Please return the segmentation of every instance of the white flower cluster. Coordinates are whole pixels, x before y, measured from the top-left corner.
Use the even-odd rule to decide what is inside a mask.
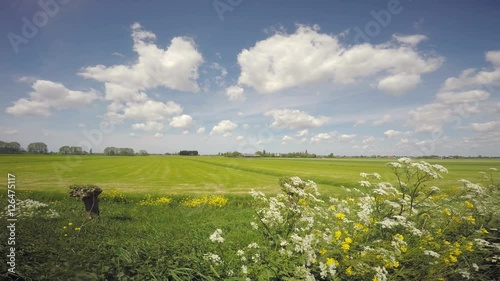
[[[456,269],[444,273],[450,276],[475,279],[479,266],[471,260],[468,267],[463,261],[470,255],[478,255],[477,247],[492,252],[500,252],[500,245],[477,237],[482,237],[489,232],[496,231],[482,224],[480,216],[486,208],[482,206],[481,195],[487,190],[466,180],[461,181],[470,193],[475,193],[476,197],[469,199],[464,195],[436,200],[432,196],[441,192],[438,187],[425,185],[429,181],[441,178],[440,173],[448,173],[447,169],[440,165],[432,165],[423,161],[416,163],[409,158],[401,158],[396,162],[389,163],[398,177],[397,185],[380,181],[380,174],[361,173],[362,180],[359,185],[365,187],[366,193],[354,188],[356,196],[343,199],[330,197],[327,203],[315,197],[319,195],[315,183],[295,177],[280,182],[283,193],[267,198],[263,193],[252,190],[251,194],[257,203],[255,220],[251,223],[252,227],[267,243],[258,244],[254,242],[235,252],[236,258],[230,259],[234,266],[231,271],[242,280],[262,278],[261,272],[276,273],[276,281],[285,276],[293,280],[391,280],[403,275],[390,276],[395,272],[410,271],[406,257],[411,256],[411,260],[432,261],[427,264],[433,268],[445,266]],[[443,226],[462,223],[475,228],[473,234],[461,241],[449,239],[456,234]],[[214,242],[223,243],[222,232],[219,228],[209,238]],[[205,258],[216,264],[223,264],[219,256],[215,257],[210,253]],[[496,259],[496,255],[489,255],[489,261]],[[464,209],[458,210],[457,203]],[[453,203],[454,198],[460,199]]]
[[[210,236],[210,240],[215,243],[215,242],[222,243],[224,242],[224,238],[222,236],[222,230],[220,229],[216,229],[214,233]]]
[[[463,184],[465,188],[479,195],[483,194],[485,193],[485,189],[481,186],[477,184],[475,184],[467,180],[463,179],[459,180],[459,182]]]
[[[60,216],[55,210],[47,208],[49,204],[42,203],[42,202],[30,199],[23,200],[18,200],[16,203],[16,208],[15,213],[17,217],[25,217],[29,218],[34,217],[52,218],[56,218]],[[5,208],[6,212],[2,214],[5,216],[7,215],[7,207]]]

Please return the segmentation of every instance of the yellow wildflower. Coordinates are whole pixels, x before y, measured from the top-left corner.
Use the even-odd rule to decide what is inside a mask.
[[[465,245],[465,250],[470,251],[468,252],[472,252],[474,251],[473,248],[473,243],[471,242],[467,242],[466,247]]]
[[[352,243],[352,239],[350,237],[346,237],[344,240],[344,242],[348,244]]]
[[[449,209],[447,208],[445,209],[444,209],[443,213],[447,216],[451,216],[451,213]]]
[[[339,230],[337,230],[336,232],[335,230],[334,236],[335,234],[335,239],[337,242],[340,238],[342,234],[343,233]]]
[[[327,253],[327,250],[323,248],[319,250],[319,254],[323,256],[324,255]]]
[[[302,198],[298,200],[298,204],[302,206],[306,206],[307,205],[307,201],[303,198]]]
[[[345,214],[344,214],[340,212],[341,213],[337,213],[336,216],[337,219],[344,219],[345,218]]]
[[[80,231],[82,229],[78,227],[73,229],[76,231]]]
[[[466,207],[469,208],[471,208],[471,210],[474,206],[474,204],[468,201],[466,201],[464,202]]]
[[[471,216],[468,216],[466,220],[471,223],[474,223],[475,222],[475,218]]]
[[[408,246],[401,246],[400,249],[402,253],[406,253],[408,248],[406,247]]]
[[[400,234],[399,234],[394,235],[400,240],[404,240],[404,236]]]
[[[456,263],[458,261],[456,257],[452,255],[449,255],[449,259],[451,263]]]
[[[68,226],[71,226],[73,224],[70,222],[69,221]]]
[[[339,263],[336,259],[332,258],[327,258],[326,263],[327,266],[332,266],[332,265],[336,267],[340,266],[339,265]]]
[[[342,242],[341,245],[341,249],[345,252],[346,252],[350,249],[350,245],[348,243],[344,242]]]
[[[488,234],[489,233],[485,228],[481,228],[480,231],[484,234]]]
[[[353,275],[353,271],[351,266],[349,266],[346,270],[346,272],[345,270],[346,275],[350,276]]]

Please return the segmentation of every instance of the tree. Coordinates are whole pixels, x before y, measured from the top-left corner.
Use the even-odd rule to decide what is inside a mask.
[[[109,156],[118,155],[127,156],[131,156],[135,155],[134,152],[135,151],[131,148],[122,148],[110,147],[106,147],[104,150],[104,154]]]
[[[83,151],[82,147],[75,146],[71,146],[70,148],[71,154],[77,155],[82,154],[83,154]]]
[[[140,150],[139,153],[139,155],[143,156],[147,156],[148,154],[149,153],[145,150]]]
[[[196,156],[198,155],[198,151],[194,150],[190,151],[191,150],[181,150],[179,153],[179,155],[190,156]]]
[[[62,146],[61,148],[60,146],[59,153],[62,154],[66,155],[71,153],[71,148],[68,146]]]
[[[21,147],[19,143],[17,142],[6,142],[0,141],[0,153],[10,154],[19,153],[21,152]]]
[[[47,145],[45,143],[41,142],[33,142],[35,143],[30,143],[28,146],[28,151],[29,153],[44,154],[48,153]]]

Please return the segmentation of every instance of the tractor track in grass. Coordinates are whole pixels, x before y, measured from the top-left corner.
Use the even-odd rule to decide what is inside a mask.
[[[264,170],[256,169],[245,167],[237,163],[233,164],[227,164],[217,163],[196,159],[191,158],[186,160],[221,167],[227,168],[240,171],[256,174],[274,176],[279,178],[284,177],[297,176],[301,175],[294,175],[283,173],[276,172],[268,170]],[[302,178],[306,179],[311,180],[318,184],[326,185],[334,187],[357,187],[357,182],[336,182],[333,180],[324,179],[316,177],[307,176]]]

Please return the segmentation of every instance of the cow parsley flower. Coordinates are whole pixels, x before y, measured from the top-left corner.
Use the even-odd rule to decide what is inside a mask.
[[[224,242],[224,238],[222,236],[222,230],[220,229],[216,229],[214,233],[211,235],[210,236],[210,240],[215,243],[215,242],[222,243]]]

